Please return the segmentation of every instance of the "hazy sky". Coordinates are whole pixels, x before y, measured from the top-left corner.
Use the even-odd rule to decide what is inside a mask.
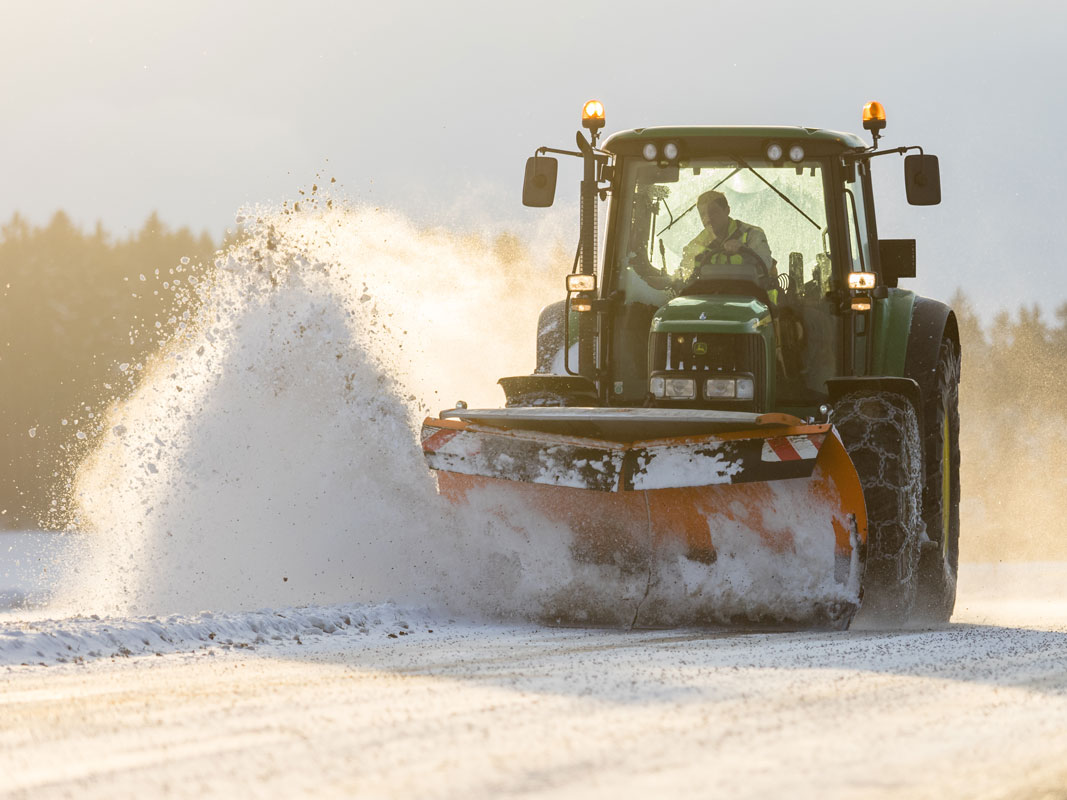
[[[354,200],[395,207],[421,221],[484,226],[520,225],[542,212],[522,208],[519,197],[523,161],[540,143],[571,147],[583,100],[596,97],[607,105],[608,131],[654,124],[793,123],[859,132],[862,103],[878,98],[889,112],[884,145],[920,144],[941,158],[944,201],[939,208],[911,209],[903,203],[901,158],[885,157],[876,172],[882,235],[918,237],[919,279],[909,284],[928,294],[945,297],[962,284],[984,310],[1041,300],[1049,309],[1067,300],[1062,254],[1051,242],[1067,216],[1067,113],[1060,84],[1067,72],[1067,11],[1058,3],[641,2],[513,3],[46,2],[7,2],[0,37],[3,126],[0,130],[0,220],[17,211],[40,223],[61,207],[84,227],[101,220],[115,234],[138,228],[153,209],[168,223],[221,233],[242,203],[289,199],[320,176],[335,177]],[[576,165],[563,169],[558,197],[567,202],[578,191]]]

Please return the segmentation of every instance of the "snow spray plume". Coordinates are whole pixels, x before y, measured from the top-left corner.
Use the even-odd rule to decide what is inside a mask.
[[[536,314],[559,293],[561,269],[534,268],[513,239],[500,237],[493,248],[476,238],[416,229],[396,214],[324,203],[304,209],[257,209],[245,215],[246,237],[217,261],[215,279],[200,282],[199,311],[150,364],[135,394],[111,410],[108,437],[81,469],[74,489],[92,554],[80,580],[61,600],[71,611],[141,613],[390,599],[408,602],[464,601],[482,568],[487,541],[528,541],[526,532],[500,520],[476,520],[475,527],[497,529],[496,538],[466,537],[469,528],[436,495],[432,476],[424,465],[415,432],[423,415],[461,397],[498,406],[497,376],[531,371]],[[482,596],[475,605],[511,605]],[[481,553],[461,551],[477,540]]]

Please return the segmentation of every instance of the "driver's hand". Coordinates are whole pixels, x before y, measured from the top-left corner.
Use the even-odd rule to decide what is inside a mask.
[[[725,253],[732,255],[738,253],[741,247],[741,242],[736,239],[731,239],[723,242],[722,248]]]

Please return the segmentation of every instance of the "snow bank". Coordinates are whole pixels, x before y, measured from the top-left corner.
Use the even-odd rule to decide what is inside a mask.
[[[173,615],[162,617],[101,618],[97,617],[0,624],[0,666],[53,664],[108,658],[187,652],[200,649],[255,648],[289,643],[302,644],[327,636],[355,635],[394,638],[434,630],[435,622],[425,611],[402,610],[391,603],[369,606],[350,605],[283,609],[231,614],[205,612],[195,615]]]

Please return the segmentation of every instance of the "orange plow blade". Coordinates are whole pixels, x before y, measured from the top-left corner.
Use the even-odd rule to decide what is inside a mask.
[[[704,425],[658,425],[666,416],[644,409],[638,422],[599,424],[613,413],[589,409],[585,415],[599,423],[580,427],[617,438],[578,437],[556,421],[564,415],[541,414],[537,419],[491,418],[491,425],[472,412],[467,419],[426,419],[421,442],[429,466],[436,471],[440,493],[459,505],[476,499],[503,515],[533,510],[551,524],[566,526],[572,536],[570,558],[649,576],[633,621],[637,625],[676,625],[684,622],[806,624],[846,627],[857,607],[867,524],[862,491],[856,471],[831,425],[800,424],[798,419],[773,416],[717,423],[713,417]],[[726,429],[618,442],[638,431],[684,431],[688,429]]]

